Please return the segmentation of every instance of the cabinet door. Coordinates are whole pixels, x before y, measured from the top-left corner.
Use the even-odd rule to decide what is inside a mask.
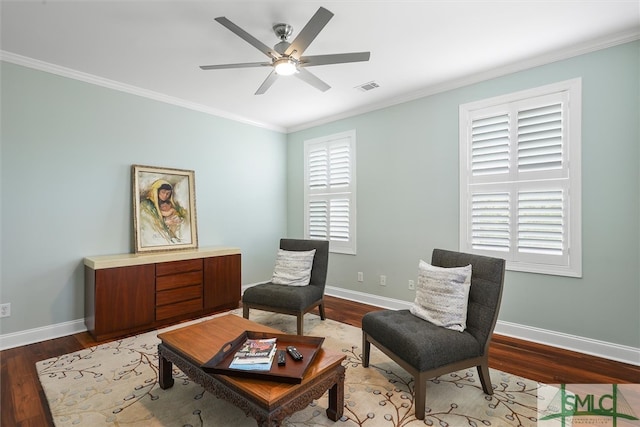
[[[97,335],[120,331],[124,333],[128,330],[153,323],[155,319],[155,269],[154,264],[137,266],[112,268],[96,270],[95,285],[95,326]]]
[[[204,261],[204,309],[223,308],[235,308],[239,305],[241,290],[241,254],[236,254],[207,258]]]

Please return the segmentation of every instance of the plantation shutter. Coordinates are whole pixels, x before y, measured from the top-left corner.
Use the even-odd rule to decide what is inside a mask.
[[[508,114],[502,114],[495,117],[489,117],[472,121],[471,148],[471,154],[472,160],[471,169],[473,176],[501,174],[508,173],[510,165],[509,158],[510,141],[509,118]]]
[[[477,193],[472,195],[472,224],[471,228],[472,238],[472,246],[477,249],[505,252],[509,252],[511,245],[511,240],[510,197],[509,193],[504,192],[502,193]]]
[[[575,270],[570,269],[570,253],[580,241],[577,228],[570,232],[572,223],[580,224],[579,216],[570,221],[572,209],[579,213],[579,200],[573,203],[569,196],[572,186],[579,190],[579,166],[569,170],[568,139],[569,91],[557,91],[474,109],[461,107],[461,243],[461,249],[483,254],[505,258],[510,269],[536,272],[546,269],[554,274],[576,275],[582,264],[574,260]],[[574,197],[579,191],[571,190]],[[574,115],[573,121],[580,119]],[[578,156],[574,162],[579,164]]]
[[[565,217],[564,196],[562,190],[553,190],[551,191],[527,191],[518,193],[518,251],[524,253],[533,253],[562,256],[566,249],[565,228],[564,215]]]
[[[308,230],[310,239],[328,240],[329,232],[329,210],[327,200],[311,200],[309,203],[309,225]]]
[[[349,211],[350,201],[346,198],[334,199],[327,200],[309,200],[309,225],[308,230],[309,238],[314,239],[348,242],[351,238],[349,229],[350,217]]]
[[[354,160],[354,134],[350,132],[317,141],[309,141],[305,147],[307,166],[305,175],[306,209],[305,221],[306,225],[305,235],[309,238],[314,239],[329,240],[331,248],[335,251],[350,253],[355,249],[354,234],[353,198]]]
[[[518,112],[518,134],[517,138],[518,160],[518,168],[520,172],[549,170],[563,168],[563,134],[562,103],[557,103],[552,105],[548,105]]]

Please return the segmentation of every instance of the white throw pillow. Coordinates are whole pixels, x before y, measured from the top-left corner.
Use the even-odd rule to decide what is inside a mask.
[[[416,296],[414,304],[410,308],[411,313],[436,325],[458,331],[464,331],[466,324],[468,301],[471,280],[472,266],[470,265],[464,267],[448,268],[433,266],[420,259],[418,282],[416,288]]]
[[[272,283],[276,284],[292,286],[305,286],[309,284],[312,270],[313,260],[316,250],[304,251],[290,251],[279,249],[275,265],[272,279]]]

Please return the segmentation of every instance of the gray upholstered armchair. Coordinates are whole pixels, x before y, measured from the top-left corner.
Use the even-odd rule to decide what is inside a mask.
[[[251,308],[293,315],[297,316],[297,335],[303,335],[303,315],[318,306],[321,319],[325,320],[324,303],[324,294],[328,265],[329,242],[320,240],[280,239],[280,249],[291,251],[303,251],[316,250],[313,261],[309,286],[290,286],[275,284],[269,282],[256,285],[247,289],[242,296],[243,308],[243,317],[248,319]]]
[[[419,419],[425,419],[426,384],[428,379],[459,370],[476,366],[484,392],[489,395],[493,394],[488,365],[488,353],[490,340],[497,320],[504,280],[505,261],[501,259],[436,249],[432,253],[431,265],[448,268],[472,265],[472,270],[467,312],[466,329],[461,332],[435,325],[414,315],[408,310],[385,310],[368,313],[362,318],[363,348],[363,365],[368,368],[370,356],[370,344],[374,345],[413,376],[415,385],[415,416]]]

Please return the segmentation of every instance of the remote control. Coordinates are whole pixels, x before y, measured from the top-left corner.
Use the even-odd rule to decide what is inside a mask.
[[[292,346],[288,346],[287,349],[287,351],[292,358],[296,361],[300,361],[303,359],[303,355],[298,351],[296,347]]]
[[[286,365],[286,351],[284,350],[278,350],[277,359],[277,363],[279,366],[283,366]]]

